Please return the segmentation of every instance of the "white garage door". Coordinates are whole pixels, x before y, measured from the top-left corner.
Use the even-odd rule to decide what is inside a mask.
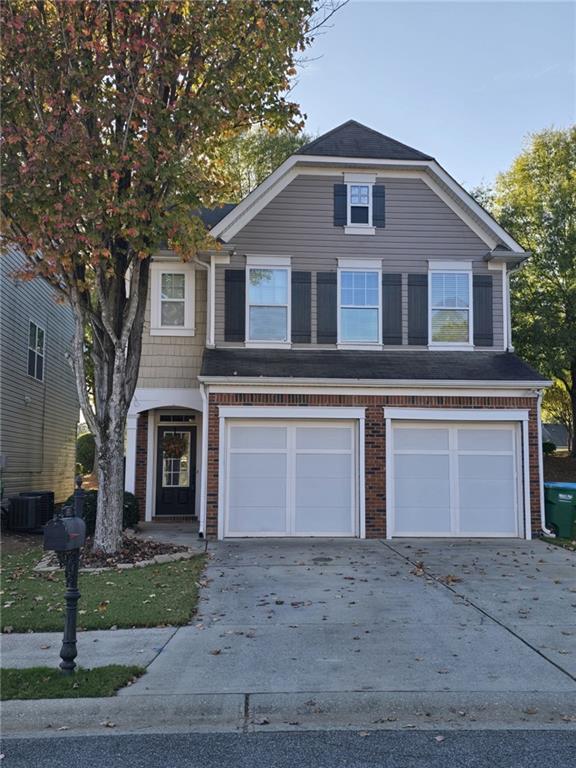
[[[356,509],[355,428],[352,422],[291,422],[259,421],[229,421],[227,428],[227,449],[225,473],[225,536],[356,536]]]
[[[514,424],[459,423],[455,424],[406,422],[393,422],[393,536],[408,536],[515,537],[520,536],[517,456],[518,458],[518,430]]]

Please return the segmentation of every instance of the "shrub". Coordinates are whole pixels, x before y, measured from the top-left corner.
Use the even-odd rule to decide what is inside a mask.
[[[83,474],[91,474],[94,468],[95,454],[95,443],[94,436],[90,433],[86,433],[78,437],[76,447],[76,458],[77,464],[81,465]]]
[[[84,500],[83,515],[86,525],[86,531],[89,536],[94,535],[96,521],[97,499],[97,490],[85,491]],[[130,528],[135,528],[139,520],[139,512],[138,501],[134,494],[124,491],[124,498],[123,518],[122,525],[123,529]],[[75,496],[71,495],[64,503],[66,505],[73,505]]]
[[[543,453],[547,455],[551,455],[555,452],[557,447],[553,442],[545,441],[542,445]]]

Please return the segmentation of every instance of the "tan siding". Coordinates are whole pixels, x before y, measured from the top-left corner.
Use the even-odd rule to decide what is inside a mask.
[[[69,308],[56,302],[54,292],[47,283],[38,278],[30,282],[16,281],[13,274],[23,263],[23,258],[15,251],[4,251],[0,257],[1,278],[0,355],[0,453],[6,457],[7,465],[2,477],[6,495],[32,490],[53,490],[57,501],[63,501],[74,489],[76,431],[79,413],[74,376],[66,357],[70,352],[73,333],[73,318]],[[39,382],[27,375],[28,333],[31,320],[45,329],[45,367],[44,382]]]
[[[206,272],[201,268],[197,268],[195,274],[195,335],[186,337],[172,336],[150,336],[150,293],[145,319],[141,363],[138,384],[138,388],[181,388],[198,386],[197,377],[200,371],[202,357],[206,336]]]
[[[231,261],[231,268],[242,268],[245,264],[244,254],[291,255],[293,270],[336,270],[338,257],[382,258],[384,272],[426,272],[429,259],[449,259],[460,258],[473,262],[474,273],[487,273],[487,266],[483,259],[489,248],[422,180],[411,178],[384,178],[377,181],[386,185],[386,228],[376,230],[375,236],[345,235],[343,229],[333,226],[333,185],[337,179],[321,176],[300,176],[292,182],[239,232],[231,243],[237,250]],[[224,328],[224,267],[218,267],[216,278],[216,342],[222,344]],[[494,318],[495,346],[502,347],[502,299],[499,273],[494,273]],[[315,274],[312,278],[312,302],[315,307]],[[315,336],[315,312],[313,312],[313,340]]]

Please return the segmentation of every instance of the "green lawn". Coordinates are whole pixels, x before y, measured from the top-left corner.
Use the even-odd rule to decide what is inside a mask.
[[[576,551],[576,539],[572,539],[556,537],[557,538],[551,538],[544,536],[543,539],[546,543],[550,544],[567,549],[571,551]]]
[[[95,697],[112,696],[116,691],[143,674],[145,670],[142,667],[111,665],[88,670],[79,668],[73,675],[63,675],[60,670],[46,667],[38,667],[26,669],[0,669],[1,700]]]
[[[117,570],[80,574],[79,585],[81,596],[79,603],[78,627],[84,629],[128,628],[187,624],[195,611],[198,597],[198,584],[206,558],[200,554],[194,559],[125,570]],[[23,552],[6,553],[2,554],[1,625],[2,631],[24,632],[29,631],[59,631],[63,629],[65,585],[62,570],[40,574],[32,572],[42,554],[40,547],[32,547]]]

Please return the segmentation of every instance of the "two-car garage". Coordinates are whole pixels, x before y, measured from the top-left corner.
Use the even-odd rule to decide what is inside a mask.
[[[371,428],[366,440],[365,408],[236,408],[221,408],[220,421],[220,537],[364,537],[374,498],[381,498],[379,513],[386,512],[386,530],[381,537],[524,537],[528,485],[521,469],[521,458],[526,448],[525,412],[434,412],[412,412],[408,409],[382,409],[381,430]],[[382,494],[370,493],[371,485],[382,489]]]

